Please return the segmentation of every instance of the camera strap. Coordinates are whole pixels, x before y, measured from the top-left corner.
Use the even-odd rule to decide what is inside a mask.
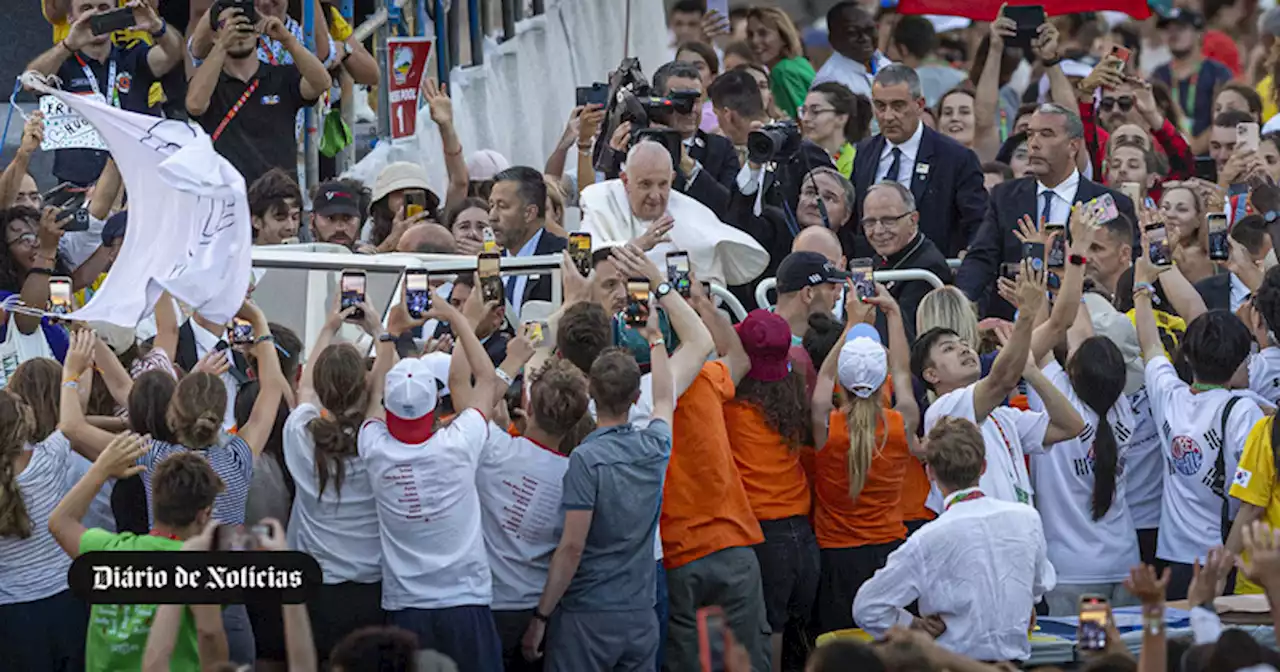
[[[211,135],[212,140],[216,142],[230,122],[236,117],[243,106],[253,94],[258,86],[260,79],[254,78],[245,91],[233,106],[229,110]]]

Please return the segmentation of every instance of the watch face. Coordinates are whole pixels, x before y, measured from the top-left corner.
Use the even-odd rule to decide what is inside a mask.
[[[662,296],[672,291],[672,287],[668,282],[664,282],[659,284],[656,291],[659,296]]]

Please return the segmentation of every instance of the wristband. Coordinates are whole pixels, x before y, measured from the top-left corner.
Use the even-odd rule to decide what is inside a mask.
[[[495,373],[498,378],[505,384],[509,387],[514,384],[512,377],[499,367],[495,369]]]
[[[67,381],[63,381],[61,385],[65,388],[78,389],[78,381],[74,380],[69,380]]]
[[[390,333],[383,333],[378,336],[378,342],[394,343],[398,341],[398,336],[394,335]]]
[[[1087,264],[1087,259],[1085,256],[1077,254],[1071,254],[1068,258],[1069,265],[1078,266],[1082,266]]]
[[[268,334],[257,337],[254,342],[254,345],[256,345],[268,342],[275,342],[275,337],[271,334]]]
[[[55,272],[53,268],[33,267],[28,270],[28,274],[37,274],[49,276],[53,276]]]
[[[1060,64],[1063,58],[1059,56],[1055,59],[1042,61],[1043,65],[1047,68],[1056,66]]]
[[[1136,296],[1142,292],[1153,294],[1155,293],[1155,288],[1152,283],[1144,282],[1135,282],[1133,290],[1133,295]]]
[[[161,39],[166,35],[167,31],[167,21],[162,18],[162,22],[159,31],[155,32],[151,32],[150,35],[157,41]]]
[[[649,343],[649,348],[652,349],[661,345],[665,345],[665,340],[662,336]]]
[[[548,622],[550,617],[542,614],[539,610],[535,608],[532,616],[534,620],[540,621],[545,623]]]

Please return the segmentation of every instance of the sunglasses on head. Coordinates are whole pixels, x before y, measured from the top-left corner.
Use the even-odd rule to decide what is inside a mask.
[[[1115,107],[1119,107],[1120,111],[1124,112],[1128,112],[1135,106],[1135,98],[1126,96],[1124,97],[1103,97],[1100,102],[1100,108],[1105,111],[1109,111]]]

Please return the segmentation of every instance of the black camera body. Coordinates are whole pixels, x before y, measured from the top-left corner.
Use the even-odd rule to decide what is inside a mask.
[[[645,141],[658,143],[667,149],[672,158],[672,165],[679,167],[682,154],[682,138],[679,132],[672,129],[660,128],[639,128],[631,131],[630,144],[632,146]]]
[[[748,161],[759,164],[785,161],[796,155],[800,151],[802,144],[802,134],[797,124],[792,121],[772,123],[758,130],[750,132],[747,142]]]

